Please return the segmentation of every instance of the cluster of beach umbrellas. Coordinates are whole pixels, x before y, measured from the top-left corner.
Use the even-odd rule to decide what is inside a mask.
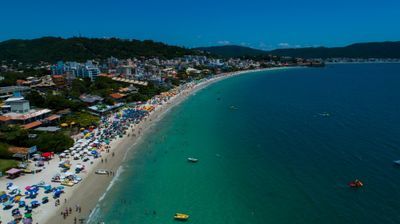
[[[49,194],[53,193],[53,198],[57,198],[64,192],[62,186],[54,188],[50,185],[42,181],[37,184],[31,186],[27,186],[24,188],[24,192],[22,195],[22,190],[11,182],[6,185],[8,193],[5,191],[0,192],[0,204],[1,202],[4,210],[11,210],[11,216],[15,219],[7,223],[24,223],[32,223],[32,210],[38,207],[42,204],[45,204],[49,202],[49,196],[43,196],[40,202],[37,198],[39,191],[43,190],[45,194]],[[24,214],[22,214],[22,210],[24,210]],[[32,200],[29,203],[28,200]]]

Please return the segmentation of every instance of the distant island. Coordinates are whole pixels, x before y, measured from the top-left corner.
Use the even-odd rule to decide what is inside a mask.
[[[267,51],[246,47],[233,45],[205,47],[195,48],[198,50],[223,57],[261,57],[267,55],[285,56],[289,57],[304,58],[308,59],[313,58],[319,58],[323,59],[334,58],[380,58],[384,59],[393,58],[400,58],[400,41],[395,42],[380,42],[358,43],[353,44],[343,47],[331,47],[333,48],[321,47],[295,48],[279,49]]]

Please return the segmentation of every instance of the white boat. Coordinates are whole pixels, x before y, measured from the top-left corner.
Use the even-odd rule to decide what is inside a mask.
[[[103,175],[107,175],[109,172],[107,170],[101,169],[99,169],[95,171],[96,174]]]
[[[198,162],[198,159],[194,158],[191,158],[191,157],[187,159],[188,161],[194,163]]]

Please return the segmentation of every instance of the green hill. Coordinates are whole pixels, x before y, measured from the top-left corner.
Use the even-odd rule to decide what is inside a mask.
[[[67,39],[54,37],[45,37],[41,38],[28,40],[17,40],[17,39],[0,42],[0,60],[16,60],[20,62],[25,62],[34,63],[44,61],[53,63],[59,60],[69,60],[84,61],[89,59],[102,58],[106,58],[112,56],[119,58],[127,58],[144,56],[149,57],[153,56],[171,58],[181,56],[188,54],[193,54],[198,53],[192,50],[180,47],[167,45],[166,44],[149,40],[142,41],[136,40],[126,40],[114,38],[107,39],[93,38],[78,38],[76,37]]]
[[[212,47],[196,48],[210,53],[224,57],[233,57],[252,56],[269,55],[284,56],[308,58],[383,58],[400,58],[400,41],[396,42],[381,42],[359,43],[354,44],[343,47],[336,47],[330,48],[322,47],[298,48],[278,49],[270,51],[264,51],[246,47],[232,45],[226,46],[218,46]]]

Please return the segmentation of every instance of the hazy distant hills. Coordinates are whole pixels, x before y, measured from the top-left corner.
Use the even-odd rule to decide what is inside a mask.
[[[224,57],[232,57],[255,56],[267,55],[288,56],[292,57],[315,58],[335,58],[339,57],[356,58],[400,58],[400,41],[397,42],[381,42],[359,43],[354,44],[343,47],[336,47],[330,48],[322,47],[298,48],[278,49],[270,51],[264,51],[247,47],[237,46],[233,45],[209,47],[195,48],[200,50]]]
[[[149,40],[144,41],[134,40],[126,40],[114,38],[84,38],[78,37],[70,38],[44,37],[42,38],[27,40],[11,40],[0,42],[0,60],[15,60],[19,62],[23,62],[34,63],[44,61],[53,63],[59,60],[67,60],[82,61],[99,58],[101,59],[113,56],[118,58],[147,57],[158,57],[171,58],[191,54],[210,54],[222,57],[263,56],[269,55],[286,56],[309,58],[325,58],[338,57],[361,58],[400,58],[400,42],[388,42],[360,43],[342,47],[327,48],[323,47],[313,48],[278,49],[270,51],[266,51],[240,46],[233,45],[209,47],[190,49],[166,44]]]
[[[210,53],[211,54],[223,57],[233,57],[252,56],[257,56],[261,55],[268,54],[268,52],[261,50],[248,47],[239,46],[235,45],[225,45],[223,46],[202,47],[199,47],[194,49]]]
[[[112,56],[119,58],[128,58],[144,56],[149,57],[153,56],[171,58],[196,53],[196,51],[180,47],[167,45],[163,43],[156,42],[148,40],[144,41],[134,40],[127,40],[112,38],[108,39],[100,38],[68,38],[68,39],[53,37],[44,37],[42,38],[27,40],[11,40],[0,42],[0,60],[16,60],[20,62],[29,62],[33,63],[42,61],[51,62],[55,62],[59,60],[69,60],[84,61],[89,59],[102,58],[106,58]]]

